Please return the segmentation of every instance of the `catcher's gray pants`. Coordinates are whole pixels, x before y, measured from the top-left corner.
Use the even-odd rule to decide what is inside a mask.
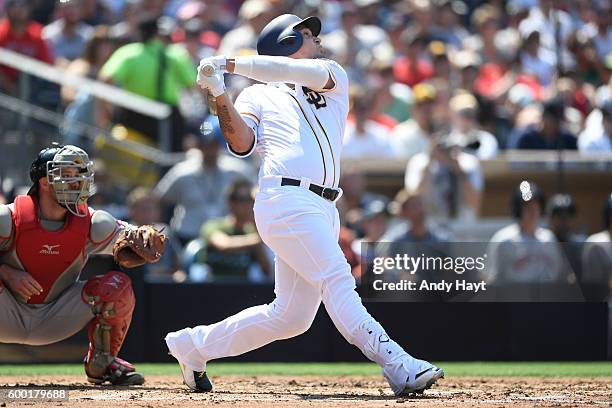
[[[81,292],[85,282],[77,282],[71,286],[54,301],[48,304],[36,305],[29,305],[17,301],[11,292],[5,287],[0,288],[0,343],[15,343],[33,345],[42,345],[54,343],[69,337],[79,331],[90,321],[94,318],[91,308],[81,298]]]

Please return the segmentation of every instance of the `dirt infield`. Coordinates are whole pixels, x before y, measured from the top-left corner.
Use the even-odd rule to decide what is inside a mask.
[[[132,388],[90,385],[81,377],[24,377],[0,377],[0,391],[12,390],[16,385],[34,387],[68,387],[70,399],[66,401],[42,402],[28,402],[1,401],[0,406],[47,407],[51,406],[101,408],[112,407],[164,407],[171,406],[183,408],[209,406],[220,407],[338,407],[396,407],[400,404],[413,407],[469,407],[473,406],[492,407],[551,407],[612,406],[612,378],[548,378],[526,377],[460,377],[444,379],[422,396],[411,398],[394,398],[382,378],[374,377],[253,376],[247,377],[227,376],[213,378],[215,389],[214,393],[202,394],[188,392],[177,376],[149,376],[145,385]]]

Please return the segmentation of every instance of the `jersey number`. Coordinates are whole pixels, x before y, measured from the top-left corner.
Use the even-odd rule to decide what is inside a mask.
[[[307,96],[306,100],[311,104],[312,104],[318,109],[322,108],[327,106],[326,103],[325,97],[319,93],[310,89],[306,87],[302,87],[303,92]]]

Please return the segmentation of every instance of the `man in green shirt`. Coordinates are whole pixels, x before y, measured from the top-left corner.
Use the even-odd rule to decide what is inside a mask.
[[[118,85],[126,90],[145,97],[169,104],[172,108],[171,145],[173,151],[182,151],[182,142],[184,131],[184,120],[178,109],[178,102],[182,90],[195,86],[196,70],[186,49],[179,45],[168,45],[163,42],[158,34],[158,18],[146,17],[139,24],[141,42],[130,43],[116,50],[102,68],[99,75],[101,80]],[[150,117],[128,110],[124,110],[118,114],[118,121],[126,126],[147,136],[155,141],[159,141],[159,123]]]
[[[251,183],[245,179],[235,181],[230,187],[228,193],[228,206],[231,213],[225,217],[210,220],[202,226],[201,235],[206,247],[205,256],[198,260],[209,265],[213,276],[217,280],[249,280],[249,270],[254,264],[258,264],[266,276],[271,276],[272,269],[263,244],[256,229],[253,212],[254,197]]]

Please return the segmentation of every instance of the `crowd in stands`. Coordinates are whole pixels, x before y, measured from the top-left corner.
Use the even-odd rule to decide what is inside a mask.
[[[401,160],[405,165],[405,184],[393,200],[368,191],[360,168],[344,167],[341,185],[345,193],[338,203],[343,225],[340,242],[357,279],[361,273],[360,262],[372,254],[361,254],[362,242],[442,242],[454,239],[438,220],[473,221],[479,219],[485,182],[480,162],[497,158],[506,150],[576,150],[585,155],[612,154],[612,5],[608,0],[313,0],[0,0],[0,46],[64,69],[68,73],[102,81],[172,106],[170,150],[185,153],[185,159],[163,172],[154,186],[123,192],[104,177],[103,162],[96,174],[98,195],[91,203],[138,223],[164,223],[172,245],[162,261],[151,269],[152,274],[204,280],[244,278],[254,281],[273,279],[273,258],[256,233],[251,207],[258,159],[239,160],[227,154],[216,118],[206,110],[205,97],[195,84],[197,61],[210,55],[254,55],[259,31],[275,16],[288,12],[303,16],[316,15],[323,19],[322,44],[330,57],[344,66],[351,80],[349,116],[343,141],[343,157],[354,163],[364,160]],[[106,129],[123,126],[129,139],[151,145],[160,144],[160,123],[143,114],[111,106],[91,96],[86,89],[63,87],[44,100],[45,105],[66,115],[60,141],[83,146],[96,158],[96,144],[71,123],[80,122]],[[604,220],[604,231],[587,239],[573,222],[578,210],[570,195],[557,195],[548,201],[525,199],[514,212],[516,222],[493,235],[493,242],[610,242],[610,218]],[[0,93],[19,95],[18,70],[0,65]],[[250,82],[242,77],[227,76],[228,91],[235,97]],[[603,264],[612,265],[610,244],[596,251]],[[526,278],[556,280],[557,276],[540,276],[527,266]],[[52,84],[37,84],[52,91]],[[543,214],[548,228],[541,227]]]

